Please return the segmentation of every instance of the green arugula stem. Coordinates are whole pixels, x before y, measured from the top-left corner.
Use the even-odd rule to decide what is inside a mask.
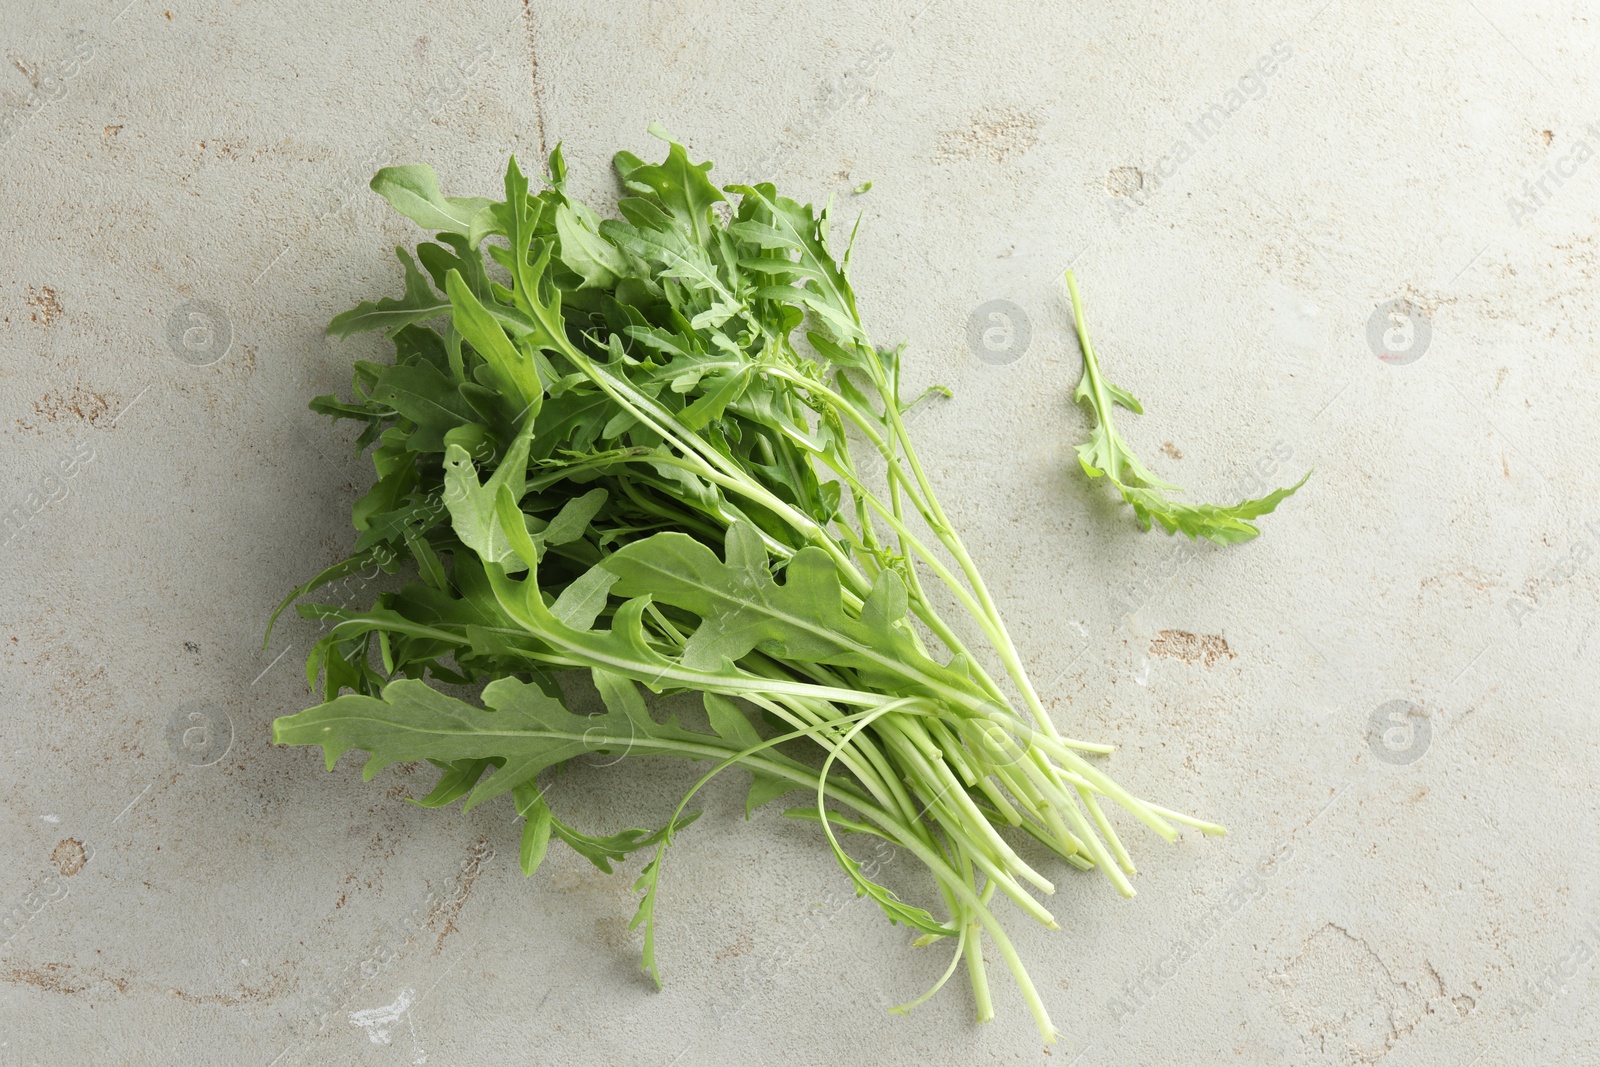
[[[1084,371],[1094,397],[1094,405],[1109,437],[1117,439],[1112,420],[1113,403],[1108,395],[1088,329],[1074,274],[1071,270],[1066,270],[1064,277],[1073,313],[1075,328],[1079,341],[1084,363]],[[1114,482],[1121,482],[1121,461],[1120,450],[1112,448],[1106,475]]]
[[[619,382],[571,344],[563,330],[557,332],[563,354],[621,407],[682,453],[696,461],[692,469],[708,480],[735,491],[770,510],[829,554],[858,595],[865,595],[871,588],[849,558],[815,521],[790,507],[716,450],[704,444],[696,433],[679,434],[672,427],[675,423],[672,415],[650,398]]]
[[[971,886],[971,872],[968,868],[959,879],[941,858],[925,851],[921,845],[908,842],[907,847],[930,867],[944,876],[940,878],[976,914],[978,921],[990,934],[1006,961],[1042,1034],[1053,1040],[1056,1030],[1026,970],[1004,930]],[[975,992],[979,997],[979,1014],[982,1019],[987,997],[987,982],[975,986]],[[844,740],[849,740],[871,722],[872,718],[864,718],[851,727]],[[840,850],[825,818],[822,825],[835,850]],[[823,781],[833,758],[831,754],[823,766],[819,781]],[[822,792],[819,787],[817,804],[822,807]],[[879,708],[875,714],[885,714],[889,708]]]
[[[910,496],[936,534],[956,559],[972,588],[970,593],[932,552],[905,525],[897,508],[887,509],[845,467],[824,453],[816,457],[842,478],[868,507],[880,515],[901,540],[903,551],[915,552],[954,594],[985,633],[1037,720],[1058,739],[1062,740],[1038,698],[980,574],[937,499],[921,467],[898,412],[898,398],[881,385],[886,411],[892,413],[894,431],[915,474],[915,484],[922,492]],[[810,391],[853,422],[867,436],[887,462],[891,484],[911,486],[911,480],[894,457],[894,451],[859,412],[841,396],[820,383],[776,367],[770,372]],[[919,604],[928,610],[924,619],[953,653],[965,652],[966,648],[919,593]],[[999,696],[985,671],[982,680]],[[982,670],[981,664],[968,657],[976,672]],[[879,381],[884,380],[879,366]]]

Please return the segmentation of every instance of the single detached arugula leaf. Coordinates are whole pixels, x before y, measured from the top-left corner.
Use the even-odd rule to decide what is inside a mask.
[[[1097,420],[1088,441],[1076,447],[1080,464],[1090,478],[1106,477],[1133,509],[1141,528],[1148,531],[1157,522],[1170,534],[1182,532],[1192,540],[1202,537],[1222,545],[1251,540],[1261,532],[1250,520],[1271,512],[1306,482],[1310,472],[1292,486],[1281,488],[1263,497],[1228,506],[1178,503],[1165,496],[1166,492],[1182,492],[1181,488],[1156,477],[1142,464],[1116,430],[1111,412],[1116,405],[1140,415],[1144,410],[1134,395],[1104,379],[1089,336],[1073,272],[1064,273],[1084,362],[1084,372],[1074,392],[1075,401],[1087,404]]]

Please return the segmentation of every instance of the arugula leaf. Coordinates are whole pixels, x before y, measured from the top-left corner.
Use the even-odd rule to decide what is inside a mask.
[[[789,558],[781,587],[772,578],[760,536],[752,525],[738,521],[727,529],[725,562],[697,540],[677,532],[660,533],[628,545],[606,557],[599,565],[620,578],[610,591],[620,596],[643,596],[693,612],[702,620],[682,649],[681,664],[691,670],[714,672],[725,662],[739,661],[755,649],[780,659],[850,666],[912,691],[966,695],[971,686],[917,651],[905,618],[908,601],[903,583],[893,572],[884,571],[855,619],[843,610],[843,590],[836,567],[822,550],[808,546]]]
[[[1165,495],[1166,491],[1181,492],[1180,488],[1157,478],[1139,461],[1115,428],[1111,411],[1116,405],[1141,415],[1143,408],[1132,394],[1104,379],[1089,336],[1073,272],[1064,274],[1084,362],[1084,371],[1074,392],[1074,400],[1088,405],[1096,420],[1088,441],[1076,447],[1080,464],[1090,479],[1105,477],[1133,509],[1142,529],[1148,531],[1155,521],[1169,533],[1182,532],[1192,540],[1202,537],[1222,545],[1251,540],[1261,532],[1250,520],[1271,512],[1305,483],[1310,471],[1292,486],[1281,488],[1263,497],[1229,506],[1176,503]]]
[[[456,327],[483,360],[496,387],[513,398],[518,405],[519,419],[536,410],[543,398],[543,385],[539,380],[533,359],[506,336],[500,318],[489,311],[463,280],[459,272],[452,270],[447,276],[446,286]]]
[[[509,571],[525,569],[510,542],[502,532],[496,513],[497,501],[501,491],[509,492],[514,500],[520,499],[525,487],[526,461],[532,426],[531,419],[524,432],[519,434],[502,463],[493,471],[487,482],[481,483],[470,454],[458,444],[450,444],[445,448],[443,499],[449,511],[452,526],[464,545],[472,550],[486,563],[506,565]]]
[[[741,749],[753,748],[761,744],[763,739],[746,716],[731,699],[707,691],[702,698],[713,730],[721,737]],[[793,780],[776,775],[757,767],[746,767],[752,774],[752,782],[746,796],[745,809],[746,819],[750,818],[754,810],[802,786]]]
[[[449,310],[449,302],[440,298],[417,267],[410,254],[403,248],[397,248],[396,253],[403,266],[405,283],[403,296],[396,298],[385,297],[375,302],[367,301],[334,317],[327,328],[327,333],[338,338],[345,338],[356,333],[383,329],[396,330],[401,327],[440,316]]]
[[[430,166],[420,164],[380,168],[371,181],[370,187],[388,200],[397,211],[426,229],[468,235],[475,216],[492,202],[478,197],[463,198],[445,197],[440,190],[436,174]]]
[[[707,176],[712,167],[709,162],[697,165],[691,163],[683,146],[675,142],[659,124],[652,123],[649,132],[668,143],[668,157],[661,165],[646,164],[625,150],[616,154],[615,165],[625,184],[631,190],[654,195],[659,204],[686,228],[688,237],[701,247],[708,243],[712,233],[712,206],[726,200],[723,191],[710,182]]]
[[[371,551],[358,551],[345,559],[329,566],[307,581],[289,592],[273,611],[269,620],[263,643],[264,649],[269,644],[272,630],[281,614],[291,604],[327,584],[355,575],[368,568],[379,569],[379,555]]]
[[[532,782],[514,788],[513,797],[518,812],[525,820],[519,851],[519,864],[524,875],[530,877],[535,873],[546,854],[554,822],[553,814],[543,797],[543,792]]]
[[[421,799],[415,799],[411,802],[423,807],[432,808],[448,806],[468,793],[495,762],[494,758],[461,759],[449,762],[434,758],[429,760],[445,770],[433,790]]]
[[[582,277],[584,286],[604,289],[613,287],[617,279],[628,274],[627,262],[619,250],[599,235],[599,220],[580,205],[563,205],[557,208],[556,224],[560,242],[562,263]]]
[[[453,764],[465,761],[496,769],[462,789],[471,767],[453,769],[441,783],[452,800],[465,796],[465,810],[531,781],[547,768],[584,754],[671,755],[699,760],[724,758],[744,747],[714,734],[688,730],[672,719],[660,724],[650,717],[642,702],[613,701],[603,713],[590,716],[576,715],[539,688],[510,677],[491,682],[482,692],[483,708],[441,693],[419,680],[401,679],[388,683],[378,696],[346,694],[275,722],[273,732],[275,744],[315,744],[323,749],[329,771],[346,751],[359,750],[369,753],[362,772],[365,781],[392,764],[428,758]],[[760,764],[763,769],[805,785],[816,778],[793,762],[770,757]],[[643,845],[637,843],[616,852],[626,842],[624,834],[607,846],[594,845],[597,853],[612,850],[614,858]]]
[[[386,405],[403,415],[417,427],[408,438],[408,447],[414,451],[443,451],[445,434],[456,427],[476,423],[476,413],[461,395],[457,383],[452,382],[430,363],[412,364],[397,364],[384,369],[371,393],[373,401]]]
[[[793,270],[804,279],[802,284],[763,287],[757,295],[785,302],[817,316],[836,340],[845,344],[871,345],[861,326],[853,295],[841,264],[835,261],[826,246],[827,214],[815,215],[810,206],[777,195],[771,184],[751,186],[729,186],[730,190],[745,195],[755,208],[749,219],[732,224],[730,231],[764,249],[792,253],[797,257]]]

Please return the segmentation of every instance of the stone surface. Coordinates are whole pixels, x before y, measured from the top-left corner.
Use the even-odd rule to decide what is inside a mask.
[[[796,1063],[1368,1064],[1591,1063],[1600,1010],[1600,871],[1595,860],[1597,495],[1597,29],[1576,5],[1524,10],[1435,0],[1391,11],[1337,1],[1054,10],[1027,3],[380,3],[255,5],[73,0],[0,9],[0,241],[0,582],[0,910],[0,1064]],[[976,1027],[961,979],[910,1017],[886,1015],[944,969],[944,949],[917,950],[850,891],[812,829],[765,810],[745,823],[735,781],[710,788],[705,818],[675,846],[660,904],[663,993],[638,974],[630,867],[609,877],[558,846],[533,880],[520,877],[510,805],[437,813],[403,803],[430,784],[422,768],[361,783],[354,759],[325,774],[317,752],[273,748],[268,723],[308,699],[299,664],[315,627],[296,619],[261,649],[263,620],[281,594],[348,544],[346,510],[370,468],[305,400],[347,386],[351,361],[381,349],[321,335],[331,313],[397,284],[391,246],[415,237],[364,185],[377,165],[426,160],[456,194],[495,193],[508,151],[531,161],[562,139],[578,191],[604,204],[614,149],[650,154],[657,118],[728,180],[777,177],[795,194],[867,210],[856,259],[862,305],[876,338],[907,342],[911,384],[948,383],[956,398],[924,410],[914,431],[1062,729],[1120,746],[1107,763],[1135,791],[1227,823],[1228,838],[1166,845],[1136,832],[1140,896],[1124,902],[1093,877],[1059,879],[1060,934],[1014,922],[1018,945],[1066,1039],[1046,1051],[996,960],[996,1022]],[[1146,461],[1201,496],[1226,497],[1317,472],[1250,545],[1224,550],[1141,534],[1074,470],[1076,351],[1057,278],[1078,270],[1107,372],[1149,408],[1121,425]],[[661,819],[687,769],[590,767],[562,779],[556,801],[579,824],[618,828]],[[914,863],[886,855],[884,878],[915,893]]]

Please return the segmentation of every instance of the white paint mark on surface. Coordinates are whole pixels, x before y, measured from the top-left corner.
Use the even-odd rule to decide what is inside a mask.
[[[366,1031],[370,1041],[376,1045],[387,1045],[391,1043],[390,1030],[399,1023],[410,1006],[415,993],[415,989],[403,989],[393,1003],[383,1006],[349,1013],[349,1022]]]

